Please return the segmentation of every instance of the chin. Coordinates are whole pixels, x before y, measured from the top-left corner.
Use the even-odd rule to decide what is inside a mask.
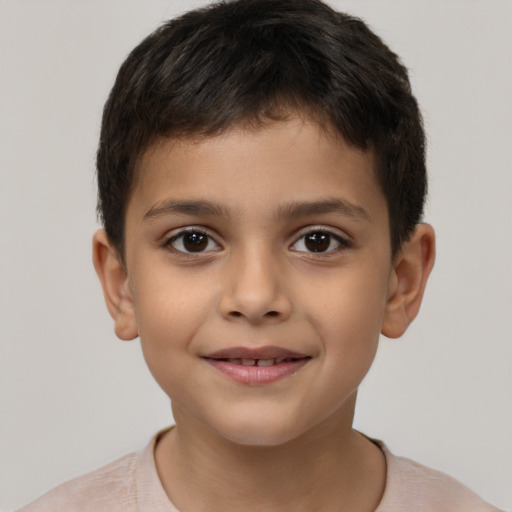
[[[291,426],[281,422],[276,422],[275,418],[264,421],[266,419],[259,417],[256,422],[254,418],[245,418],[241,420],[232,420],[226,425],[220,425],[215,429],[216,433],[228,441],[238,445],[250,447],[274,447],[283,445],[302,435],[297,424]]]

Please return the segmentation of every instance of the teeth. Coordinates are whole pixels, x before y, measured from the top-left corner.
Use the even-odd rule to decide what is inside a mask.
[[[238,365],[249,366],[257,366],[266,367],[271,366],[275,364],[279,364],[285,361],[289,361],[294,360],[286,357],[285,357],[281,357],[273,359],[261,359],[239,358],[228,358],[227,361],[232,364]]]
[[[256,366],[270,366],[274,364],[275,360],[273,359],[258,359],[256,364],[258,365]]]

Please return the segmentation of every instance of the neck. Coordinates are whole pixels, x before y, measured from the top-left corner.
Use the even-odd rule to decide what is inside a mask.
[[[177,407],[172,407],[177,427],[164,435],[157,446],[155,455],[157,467],[164,489],[177,508],[183,512],[221,512],[263,510],[270,512],[295,511],[350,512],[373,512],[377,506],[383,493],[385,478],[385,459],[379,448],[351,428],[353,412],[353,403],[348,412],[342,411],[339,417],[333,417],[300,437],[281,445],[268,447],[240,445],[229,441],[215,433],[210,428],[190,417]]]

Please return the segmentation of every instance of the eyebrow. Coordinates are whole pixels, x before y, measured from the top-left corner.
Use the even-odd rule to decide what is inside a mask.
[[[308,216],[334,213],[338,213],[345,216],[370,222],[372,219],[368,211],[361,206],[354,204],[348,201],[334,198],[324,200],[308,202],[295,202],[283,205],[277,210],[277,218],[307,217]]]
[[[338,213],[348,217],[359,219],[369,222],[373,221],[367,210],[348,201],[334,198],[324,200],[305,202],[293,202],[285,204],[279,207],[275,216],[277,220],[285,218],[303,217],[334,213]],[[205,216],[229,216],[229,210],[222,205],[206,200],[168,200],[153,206],[144,215],[143,220],[151,220],[160,217],[173,214]]]
[[[145,214],[143,220],[147,220],[173,214],[212,216],[219,216],[228,214],[226,208],[216,203],[205,200],[188,200],[182,201],[174,200],[170,200],[158,204],[149,209]]]

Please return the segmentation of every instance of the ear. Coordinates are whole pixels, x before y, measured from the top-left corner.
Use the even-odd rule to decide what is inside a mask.
[[[100,229],[93,237],[93,261],[95,269],[100,280],[108,310],[114,321],[116,335],[123,340],[131,340],[137,337],[138,333],[132,297],[128,282],[127,274],[118,251],[111,243],[105,231]]]
[[[428,278],[434,264],[435,256],[435,234],[433,228],[427,224],[419,224],[408,242],[404,243],[394,260],[392,272],[389,283],[389,294],[385,310],[381,333],[387,337],[392,338],[397,338],[403,335],[409,325],[414,319],[418,313],[422,300]]]

